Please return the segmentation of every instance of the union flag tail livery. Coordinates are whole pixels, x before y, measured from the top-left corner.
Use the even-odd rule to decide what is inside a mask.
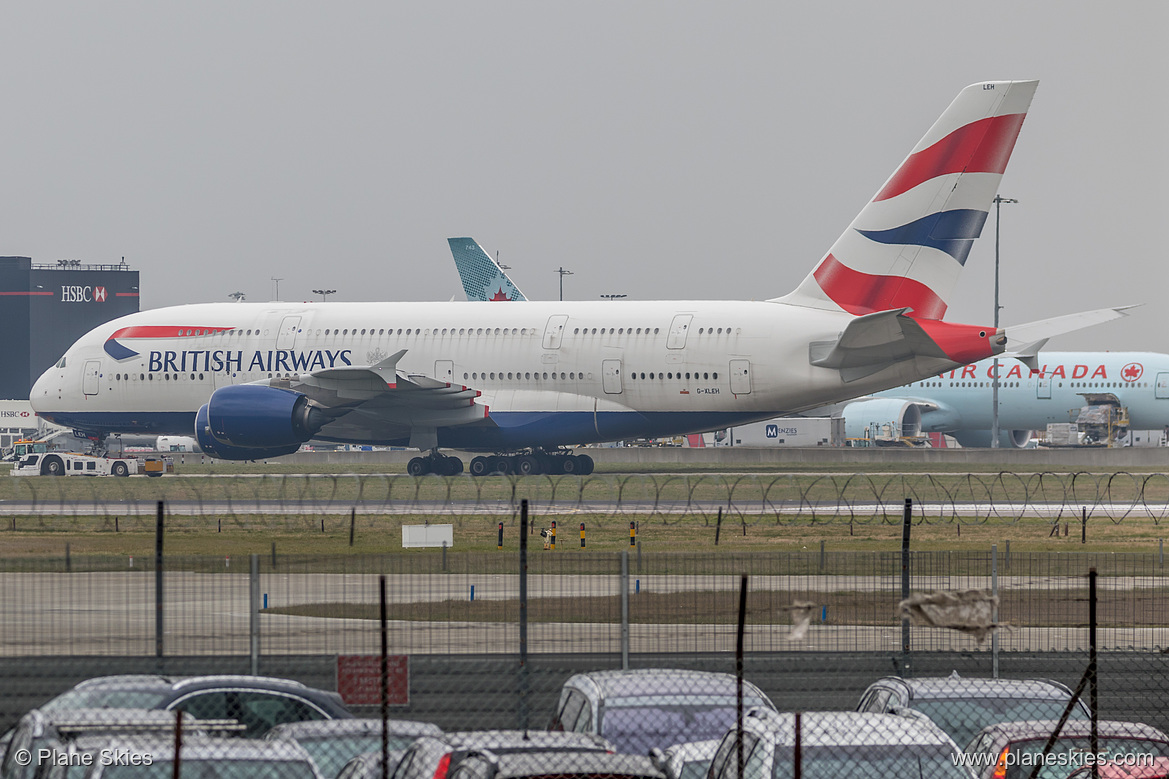
[[[964,88],[796,291],[777,300],[795,305],[842,310],[858,316],[886,310],[909,308],[914,319],[942,319],[954,286],[975,238],[979,236],[1036,88],[1038,81],[981,82]]]

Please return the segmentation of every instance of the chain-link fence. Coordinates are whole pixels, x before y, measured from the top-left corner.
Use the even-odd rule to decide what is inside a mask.
[[[99,556],[3,560],[0,578],[0,728],[13,725],[0,777],[113,774],[375,776],[387,769],[400,777],[608,776],[763,777],[910,776],[1063,777],[1071,775],[1149,776],[1169,764],[1169,617],[1162,555],[962,551],[901,551],[641,551],[634,532],[622,552],[590,551],[562,529],[558,553],[521,506],[498,551],[443,548],[379,555]],[[912,528],[915,509],[902,505],[904,528]],[[171,516],[156,506],[158,527]]]

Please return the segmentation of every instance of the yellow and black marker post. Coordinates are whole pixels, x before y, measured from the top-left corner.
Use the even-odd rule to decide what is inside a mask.
[[[585,524],[583,521],[580,525],[580,545],[582,549],[586,547]]]
[[[552,521],[550,531],[550,549],[554,551],[556,547],[556,521]]]
[[[636,521],[630,521],[630,546],[632,547],[636,545]]]
[[[498,526],[498,538],[497,549],[502,550],[503,546],[504,523],[499,521]]]

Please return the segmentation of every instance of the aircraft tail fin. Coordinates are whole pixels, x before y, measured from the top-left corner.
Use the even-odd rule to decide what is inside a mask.
[[[1038,82],[1034,81],[1001,81],[975,84],[965,87],[797,289],[775,301],[860,315],[909,307],[915,319],[942,319],[947,303],[975,238],[979,237]]]
[[[449,245],[463,286],[469,301],[523,301],[528,300],[512,282],[503,270],[472,237],[448,238]]]

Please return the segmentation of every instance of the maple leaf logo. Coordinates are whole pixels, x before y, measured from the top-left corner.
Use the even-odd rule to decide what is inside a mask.
[[[1143,366],[1139,363],[1131,363],[1124,366],[1121,371],[1121,375],[1122,379],[1129,382],[1133,382],[1139,380],[1143,374]]]
[[[508,297],[503,291],[501,287],[489,300],[492,301],[510,301],[510,297]]]

